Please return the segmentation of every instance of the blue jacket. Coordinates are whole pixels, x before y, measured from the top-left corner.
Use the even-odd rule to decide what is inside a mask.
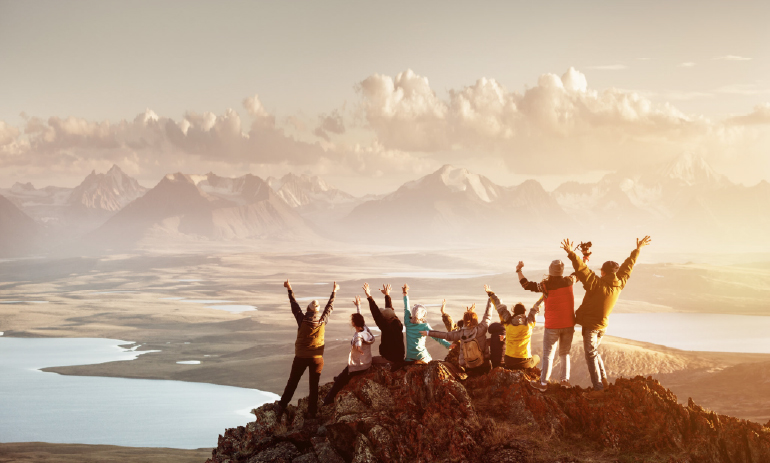
[[[404,324],[406,331],[406,361],[413,361],[422,360],[429,363],[432,359],[425,345],[426,337],[420,334],[420,331],[431,331],[432,329],[428,323],[411,323],[411,314],[408,295],[404,295]],[[433,338],[448,349],[451,347],[451,343],[445,340],[437,338]]]

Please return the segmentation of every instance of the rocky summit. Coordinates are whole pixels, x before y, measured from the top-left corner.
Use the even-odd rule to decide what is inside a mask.
[[[266,404],[254,410],[256,421],[227,431],[221,435],[208,463],[310,462],[571,462],[716,462],[770,462],[770,422],[766,426],[707,411],[690,400],[687,406],[679,405],[676,396],[652,378],[619,379],[598,397],[586,394],[587,390],[576,387],[567,388],[551,384],[545,394],[535,390],[527,383],[539,377],[539,370],[512,371],[496,368],[486,375],[459,382],[441,362],[434,361],[427,365],[411,366],[392,372],[389,366],[374,365],[366,374],[354,378],[337,397],[334,404],[321,407],[316,419],[306,419],[307,398],[300,399],[297,407],[289,406],[280,420],[276,420],[275,404]],[[321,388],[321,399],[331,386],[329,382]]]

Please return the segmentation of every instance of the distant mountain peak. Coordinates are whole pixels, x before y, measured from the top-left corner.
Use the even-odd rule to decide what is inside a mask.
[[[73,190],[68,202],[71,206],[92,210],[113,212],[122,209],[125,205],[144,194],[148,190],[143,187],[133,178],[125,174],[117,165],[113,165],[105,174],[100,174],[93,170],[78,187]]]
[[[664,178],[680,181],[690,186],[698,184],[717,184],[725,182],[725,177],[714,170],[702,156],[690,152],[684,152],[663,167],[659,172]]]

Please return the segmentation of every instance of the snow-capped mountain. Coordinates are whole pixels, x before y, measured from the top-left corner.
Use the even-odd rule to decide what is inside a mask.
[[[608,235],[637,230],[641,233],[653,233],[690,244],[742,237],[752,241],[764,233],[770,233],[766,219],[770,204],[766,194],[766,181],[750,188],[734,184],[713,169],[703,158],[686,152],[666,164],[630,174],[610,173],[594,184],[565,183],[556,188],[552,194],[562,208],[587,229],[600,229]]]
[[[18,207],[5,197],[0,195],[0,256],[7,256],[23,254],[32,250],[37,243],[41,230],[34,220],[24,213]]]
[[[133,178],[125,174],[117,165],[113,165],[105,174],[97,174],[94,170],[86,177],[82,183],[72,190],[67,204],[75,210],[90,211],[102,213],[112,213],[120,210],[132,201],[146,193],[147,188],[143,187]]]
[[[153,188],[140,198],[131,203],[91,234],[91,238],[103,242],[130,244],[140,240],[150,233],[171,236],[187,235],[191,237],[216,240],[229,239],[296,236],[312,236],[301,217],[290,207],[259,177],[249,174],[236,178],[224,178],[211,173],[204,175],[188,175],[177,173],[167,175]]]
[[[445,165],[433,173],[406,183],[393,193],[376,200],[368,201],[356,207],[345,220],[348,229],[357,231],[359,235],[371,234],[386,241],[421,243],[438,243],[443,241],[477,243],[487,240],[509,240],[513,238],[527,238],[551,232],[554,223],[571,221],[554,200],[536,180],[530,180],[516,186],[504,187],[495,184],[487,178],[463,168]],[[372,224],[362,228],[355,224]]]
[[[309,176],[305,174],[297,175],[290,173],[279,179],[270,176],[266,181],[270,186],[286,203],[295,208],[317,209],[322,208],[332,208],[338,205],[354,202],[356,198],[349,194],[329,185],[318,176]]]

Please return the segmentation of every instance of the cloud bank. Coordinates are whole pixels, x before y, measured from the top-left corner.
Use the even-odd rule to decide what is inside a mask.
[[[13,127],[0,120],[0,169],[17,174],[81,172],[116,162],[131,172],[159,177],[170,171],[198,172],[223,166],[257,172],[254,166],[298,166],[321,173],[380,175],[423,172],[446,162],[493,160],[495,165],[505,164],[512,173],[532,175],[616,170],[641,159],[652,163],[689,151],[709,157],[735,157],[749,166],[767,152],[770,126],[770,103],[757,105],[751,113],[714,121],[698,115],[685,114],[670,103],[658,103],[637,92],[612,88],[598,90],[590,87],[585,75],[571,67],[563,75],[542,74],[534,86],[513,92],[494,79],[480,78],[475,83],[438,94],[427,78],[408,69],[394,76],[373,74],[354,86],[359,97],[349,112],[344,104],[306,124],[293,115],[279,121],[262,104],[257,94],[241,101],[246,120],[234,108],[221,113],[187,111],[181,119],[160,116],[151,110],[120,122],[92,121],[76,117],[26,117],[23,127]]]

